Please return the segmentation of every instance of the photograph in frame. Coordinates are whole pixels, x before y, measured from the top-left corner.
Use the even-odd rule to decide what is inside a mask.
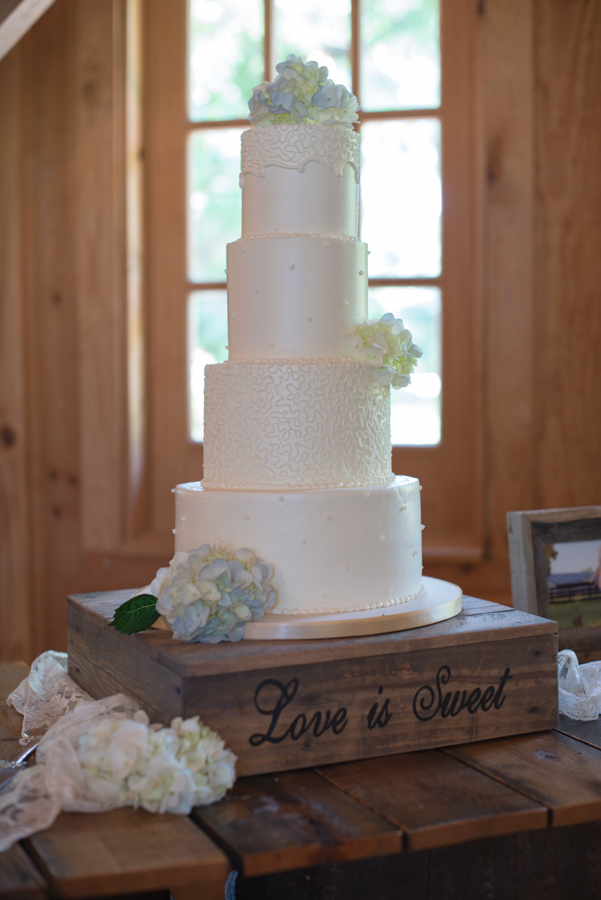
[[[559,647],[601,653],[601,506],[512,512],[507,515],[513,602],[514,607],[557,622]]]

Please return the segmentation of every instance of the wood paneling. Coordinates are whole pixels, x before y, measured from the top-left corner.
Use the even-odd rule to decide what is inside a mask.
[[[536,0],[536,33],[537,106],[536,115],[537,166],[536,173],[537,213],[535,234],[537,280],[533,304],[536,327],[536,485],[535,508],[588,505],[601,503],[601,471],[599,452],[601,444],[601,372],[598,349],[601,333],[601,112],[601,5],[595,0]]]
[[[18,51],[13,51],[1,63],[0,94],[0,120],[3,126],[0,144],[0,297],[0,470],[0,658],[30,658],[32,650],[30,595],[31,588],[29,496],[27,462],[27,443],[25,329],[23,310],[23,286],[21,262],[22,224],[20,185],[22,145],[21,125],[22,83]]]
[[[125,52],[123,4],[108,3],[104,0],[87,0],[75,5],[74,64],[74,160],[76,189],[74,194],[76,305],[77,336],[76,349],[80,479],[79,502],[81,549],[108,552],[117,548],[122,537],[121,519],[124,511],[121,499],[124,495],[124,403],[126,392],[124,365],[125,289],[124,75]]]

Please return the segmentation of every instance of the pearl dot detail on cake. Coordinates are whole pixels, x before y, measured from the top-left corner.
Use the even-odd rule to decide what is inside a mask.
[[[279,501],[282,502],[284,501],[284,496],[282,495],[281,494],[278,498]]]
[[[250,515],[246,514],[245,513],[244,518],[245,520],[249,520],[250,519]]]
[[[174,536],[177,532],[177,531],[174,527],[172,530],[172,534],[174,534]]]
[[[255,289],[255,294],[259,294],[260,293],[260,289],[258,288]]]
[[[349,569],[349,566],[346,564],[343,564],[342,568],[345,572],[346,571]]]
[[[382,542],[385,540],[385,535],[380,535],[379,537],[379,541]]]
[[[269,349],[273,349],[274,348],[274,344],[273,343],[269,343],[268,346]]]
[[[415,549],[412,554],[413,557],[415,557],[418,553],[417,549],[416,551]]]
[[[295,269],[295,265],[294,264],[290,264],[289,267],[290,270],[294,270]]]
[[[330,521],[331,519],[331,515],[326,515],[325,517],[326,521]]]
[[[307,322],[312,322],[313,320],[311,316],[307,316],[306,319]]]
[[[187,518],[186,516],[181,516],[180,519],[181,522],[186,522]]]
[[[400,513],[404,512],[407,508],[406,506],[402,506],[399,510],[399,514]]]
[[[231,316],[232,319],[235,319],[236,318],[236,314],[234,313],[232,313]]]
[[[327,599],[327,595],[326,593],[322,593],[322,599]]]
[[[370,492],[364,492],[363,496],[365,497],[363,498],[369,498],[370,496]]]
[[[329,248],[330,246],[330,244],[329,243],[325,243],[324,246],[325,248]]]
[[[171,488],[171,493],[175,494],[173,493],[175,493],[175,488],[173,488],[172,490]]]
[[[364,270],[359,270],[359,276],[365,275],[364,274]]]
[[[306,538],[302,538],[304,539],[301,539],[301,543],[304,544],[308,543],[307,542]]]
[[[424,530],[426,526],[423,524],[420,526],[422,531]]]

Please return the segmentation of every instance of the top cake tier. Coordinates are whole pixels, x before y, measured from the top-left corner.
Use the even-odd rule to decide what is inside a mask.
[[[279,125],[248,129],[242,136],[242,160],[240,182],[242,189],[242,238],[287,235],[306,235],[356,238],[358,231],[358,189],[360,162],[360,137],[354,130],[323,125]]]

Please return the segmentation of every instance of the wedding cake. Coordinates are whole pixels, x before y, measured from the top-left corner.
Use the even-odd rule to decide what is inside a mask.
[[[252,127],[243,133],[241,162],[242,236],[227,247],[228,361],[205,367],[204,480],[176,487],[175,551],[189,551],[200,546],[249,549],[274,570],[270,580],[278,599],[268,615],[303,615],[375,609],[412,602],[423,594],[419,481],[412,477],[395,477],[391,470],[390,388],[405,385],[420,352],[401,322],[389,315],[376,322],[367,321],[368,245],[358,240],[358,195],[361,137],[352,129],[357,107],[354,96],[327,79],[327,71],[291,56],[277,67],[280,77],[255,89],[250,105]]]

